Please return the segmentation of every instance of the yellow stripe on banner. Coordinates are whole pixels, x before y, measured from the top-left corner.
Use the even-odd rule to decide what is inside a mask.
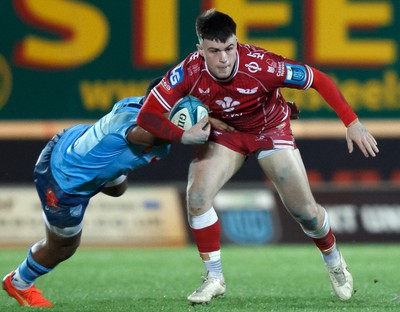
[[[84,124],[93,123],[95,120],[74,120],[52,121],[34,121],[28,120],[26,121],[20,120],[18,121],[4,121],[0,122],[0,140],[27,139],[49,139],[55,134],[66,128],[76,124]],[[312,139],[321,138],[343,138],[345,135],[345,128],[341,121],[337,120],[326,120],[319,119],[315,120],[297,120],[292,122],[292,127],[295,138],[308,138]],[[361,122],[375,138],[400,138],[400,121],[397,119],[380,119],[378,120],[365,120]]]

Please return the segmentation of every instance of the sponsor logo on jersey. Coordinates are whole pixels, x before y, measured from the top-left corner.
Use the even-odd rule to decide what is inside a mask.
[[[245,64],[245,67],[250,71],[248,72],[255,73],[258,71],[261,71],[261,69],[258,64],[259,63],[253,62],[249,62],[251,63]]]
[[[183,66],[183,62],[182,62],[172,70],[171,71],[168,76],[168,79],[169,83],[171,86],[173,88],[183,80],[184,75]]]
[[[200,94],[210,94],[210,88],[208,88],[204,90],[203,89],[199,87],[198,90]]]
[[[269,66],[271,66],[275,68],[278,66],[278,63],[272,59],[267,59],[266,62]]]
[[[163,88],[165,92],[165,93],[170,94],[172,93],[172,88],[167,79],[164,77],[161,81],[161,85]]]
[[[278,62],[278,70],[276,75],[278,76],[276,77],[280,77],[284,76],[285,72],[285,63],[283,62]]]
[[[254,94],[258,91],[258,87],[254,87],[256,88],[249,89],[237,88],[237,91],[242,94]]]
[[[189,59],[188,63],[192,62],[194,60],[198,59],[200,55],[199,52],[194,52]]]
[[[247,54],[250,57],[256,58],[262,60],[264,58],[264,54],[259,52],[251,52]]]
[[[306,74],[306,69],[304,66],[285,63],[286,70],[286,74],[285,83],[287,83],[299,85],[303,85],[305,84],[307,75]]]
[[[196,64],[192,65],[187,68],[187,73],[188,71],[189,76],[192,76],[200,71],[200,66],[199,64]]]
[[[275,73],[278,66],[278,63],[275,61],[271,59],[267,59],[266,62],[268,66],[267,71],[267,72],[271,73]]]
[[[80,217],[82,213],[82,204],[77,205],[79,206],[71,207],[70,210],[70,215],[73,217]]]
[[[267,72],[271,73],[275,73],[275,68],[271,66],[268,66]]]
[[[224,112],[231,112],[235,109],[233,108],[241,103],[237,101],[234,101],[231,97],[226,97],[222,100],[217,100],[216,103],[217,104],[222,107]]]

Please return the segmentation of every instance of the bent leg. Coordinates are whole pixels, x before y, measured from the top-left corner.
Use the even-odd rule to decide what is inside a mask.
[[[317,204],[312,194],[309,184],[306,172],[299,151],[297,150],[280,150],[266,157],[259,159],[259,163],[264,172],[274,185],[285,207],[297,222],[306,230],[312,231],[322,226],[325,214],[323,208]]]
[[[30,287],[37,278],[51,271],[60,263],[71,257],[76,251],[80,243],[81,232],[78,233],[70,237],[62,237],[52,232],[46,227],[46,238],[36,243],[29,249],[27,258],[25,259],[17,269],[13,282],[17,287],[21,289]]]
[[[265,173],[270,179],[275,186],[283,203],[289,212],[293,217],[301,226],[305,234],[311,238],[319,249],[326,265],[333,288],[340,299],[345,300],[351,299],[353,287],[352,275],[347,271],[347,266],[341,254],[337,248],[335,238],[330,227],[328,215],[324,208],[316,202],[312,194],[302,159],[298,150],[281,150],[259,160],[260,165]]]
[[[9,295],[17,300],[22,306],[41,307],[50,307],[54,305],[42,295],[41,291],[37,290],[33,284],[37,278],[48,273],[53,270],[55,266],[73,255],[78,247],[80,242],[81,232],[77,233],[70,237],[61,237],[46,228],[46,238],[38,242],[31,247],[25,260],[19,265],[17,269],[6,276],[3,280],[3,288]]]

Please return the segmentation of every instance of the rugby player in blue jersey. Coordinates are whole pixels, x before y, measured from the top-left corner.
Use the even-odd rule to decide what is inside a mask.
[[[33,284],[37,278],[52,271],[57,265],[73,255],[80,244],[83,217],[90,198],[100,192],[116,197],[122,195],[127,187],[127,175],[129,171],[146,165],[167,155],[171,146],[166,141],[160,140],[136,125],[136,118],[145,96],[125,98],[114,105],[112,111],[92,125],[77,125],[67,129],[56,135],[51,139],[41,153],[34,169],[34,179],[42,205],[44,220],[46,224],[46,238],[32,245],[25,260],[12,272],[3,278],[3,289],[23,306],[42,307],[48,307],[53,306]],[[161,79],[161,77],[152,81],[148,87],[147,94]]]

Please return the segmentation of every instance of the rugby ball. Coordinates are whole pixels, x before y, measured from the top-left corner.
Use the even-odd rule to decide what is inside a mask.
[[[203,117],[208,115],[207,106],[200,101],[200,100],[195,97],[188,95],[179,100],[173,107],[170,112],[169,116],[169,120],[173,123],[179,127],[184,130],[188,130],[195,124],[200,121]]]

